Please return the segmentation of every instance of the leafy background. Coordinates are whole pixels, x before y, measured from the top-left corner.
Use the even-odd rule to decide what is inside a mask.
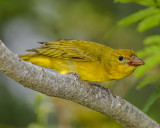
[[[137,87],[138,90],[150,84],[156,84],[157,86],[155,90],[148,99],[144,106],[142,110],[147,113],[149,109],[154,102],[159,98],[160,94],[160,86],[159,84],[160,78],[158,73],[152,74],[152,70],[155,68],[157,68],[160,63],[160,35],[158,35],[159,33],[153,34],[155,33],[152,34],[147,36],[144,40],[144,49],[140,50],[138,53],[140,57],[145,58],[145,62],[146,62],[145,66],[141,66],[135,73],[136,76],[139,77],[143,77],[143,78]],[[120,28],[131,24],[136,23],[138,22],[137,27],[137,31],[141,33],[144,32],[148,31],[151,29],[152,29],[160,24],[160,8],[159,10],[160,5],[160,1],[158,0],[150,0],[146,1],[142,0],[138,1],[126,0],[118,0],[115,2],[122,2],[126,3],[131,2],[135,2],[142,5],[147,6],[146,8],[139,11],[119,21],[116,27],[116,28]]]
[[[40,46],[35,42],[44,41],[50,41],[60,39],[76,39],[94,41],[116,48],[132,49],[138,52],[138,56],[142,58],[146,64],[138,68],[135,73],[124,79],[111,82],[101,83],[104,85],[109,85],[114,93],[124,98],[145,112],[156,121],[160,123],[160,110],[159,112],[160,102],[159,98],[160,94],[160,78],[159,74],[160,68],[160,37],[159,33],[160,13],[160,0],[154,0],[103,0],[99,1],[93,0],[58,0],[30,0],[26,1],[18,0],[0,0],[0,38],[6,45],[10,49],[17,54],[26,54],[25,50],[28,49]],[[29,89],[23,87],[2,74],[0,74],[0,127],[5,128],[58,128],[98,128],[121,128],[122,126],[113,120],[98,113],[69,101],[55,98],[52,99],[46,96]]]

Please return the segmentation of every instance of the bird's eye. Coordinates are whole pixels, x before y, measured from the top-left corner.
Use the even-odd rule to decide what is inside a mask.
[[[119,58],[119,61],[122,61],[124,59],[123,56],[119,56],[118,60]]]

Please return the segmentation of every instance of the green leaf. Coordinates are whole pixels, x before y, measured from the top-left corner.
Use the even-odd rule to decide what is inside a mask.
[[[160,35],[152,35],[154,36],[150,36],[145,39],[144,42],[145,45],[156,44],[160,44]]]
[[[143,32],[149,29],[159,25],[160,23],[160,14],[156,15],[154,15],[147,18],[146,18],[138,24],[138,28],[137,28],[139,32]]]
[[[159,85],[155,92],[151,95],[144,106],[142,110],[145,112],[147,112],[151,106],[160,96],[160,87]]]
[[[156,65],[160,63],[160,59],[159,54],[152,56],[146,59],[145,61],[145,65],[143,66],[137,67],[139,68],[135,71],[135,75],[138,77],[140,77],[145,74],[145,72],[151,69],[156,66]]]
[[[156,76],[158,77],[148,77],[143,79],[136,88],[138,90],[142,88],[151,83],[155,82],[160,81],[160,76]]]
[[[118,26],[116,26],[113,28],[108,32],[104,35],[104,38],[108,38],[111,34],[112,36],[112,32],[113,33],[121,27]]]
[[[129,3],[132,2],[142,5],[147,6],[153,6],[157,3],[154,2],[154,0],[115,0],[115,2]]]
[[[160,10],[154,7],[149,7],[151,8],[147,8],[139,11],[123,19],[118,22],[118,26],[126,26],[134,23],[147,17],[154,14],[160,13]]]
[[[149,7],[151,8],[147,8],[139,11],[123,19],[118,22],[116,26],[104,35],[104,38],[107,38],[114,32],[118,29],[125,26],[132,24],[149,16],[157,13],[160,13],[160,10],[154,7]]]
[[[40,123],[33,123],[29,124],[30,125],[26,128],[47,128],[49,127],[45,125]]]
[[[155,45],[147,47],[146,47],[142,50],[138,52],[137,51],[138,57],[142,58],[149,55],[152,56],[150,55],[160,54],[160,46]]]

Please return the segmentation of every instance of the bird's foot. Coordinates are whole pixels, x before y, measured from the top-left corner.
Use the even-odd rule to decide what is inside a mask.
[[[91,85],[93,85],[104,90],[110,95],[111,94],[115,99],[116,97],[116,95],[112,93],[111,92],[109,88],[106,88],[98,84],[92,83],[88,83]]]
[[[67,73],[67,75],[72,75],[75,76],[78,80],[80,77],[80,75],[75,73],[76,72],[69,72],[71,73]]]

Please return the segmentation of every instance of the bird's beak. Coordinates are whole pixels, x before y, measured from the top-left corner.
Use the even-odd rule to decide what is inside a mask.
[[[142,61],[142,60],[136,57],[135,57],[130,61],[129,60],[128,65],[134,66],[138,66],[146,64]]]

